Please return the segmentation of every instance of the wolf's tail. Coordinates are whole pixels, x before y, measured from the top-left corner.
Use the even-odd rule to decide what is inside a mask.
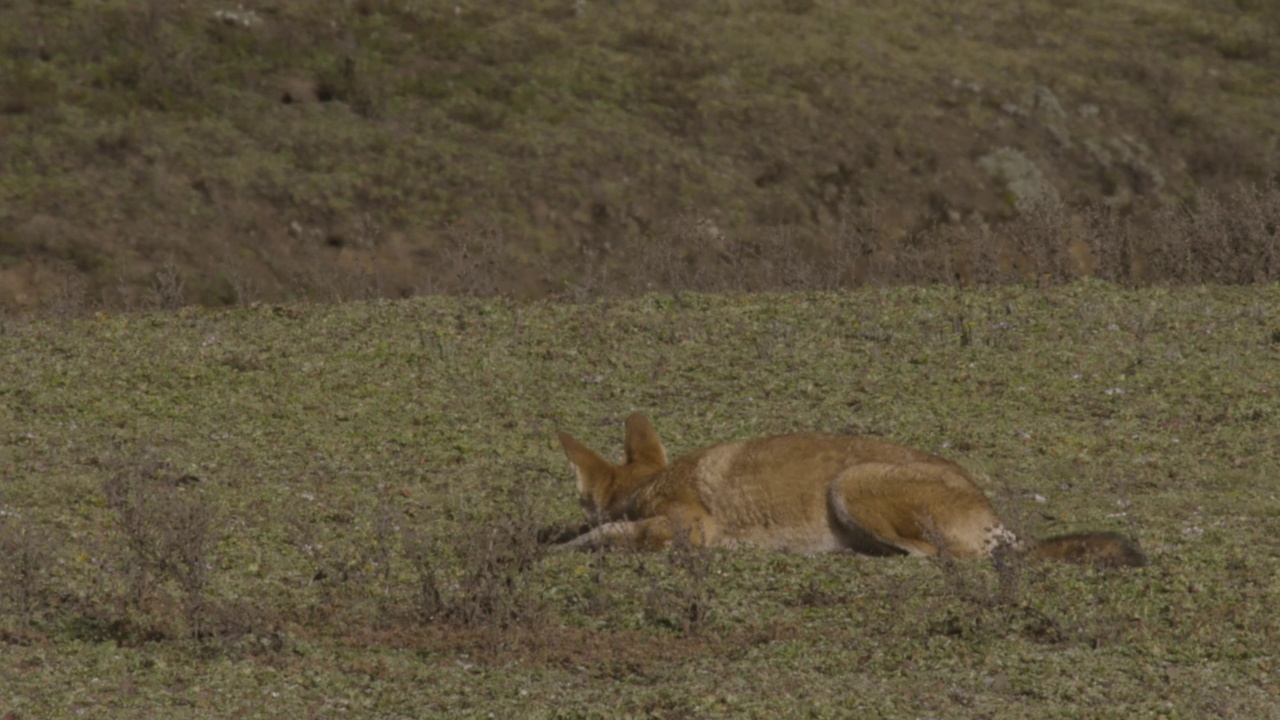
[[[1024,553],[1026,557],[1105,567],[1140,567],[1147,564],[1147,559],[1135,540],[1116,532],[1083,532],[1051,537],[1034,542]]]

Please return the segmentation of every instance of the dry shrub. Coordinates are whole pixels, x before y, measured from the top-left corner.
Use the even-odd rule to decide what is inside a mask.
[[[446,277],[433,279],[428,285],[433,289],[450,294],[472,297],[490,297],[508,295],[513,287],[519,284],[521,275],[516,266],[520,264],[512,255],[512,249],[521,245],[518,239],[509,237],[501,228],[494,226],[482,226],[477,228],[450,228],[445,235],[442,261],[438,266],[440,273],[447,273]]]
[[[1198,283],[1244,284],[1273,282],[1280,278],[1280,185],[1240,187],[1231,193],[1198,192],[1187,204],[1162,209],[1155,217],[1143,248],[1144,261],[1144,279],[1153,282],[1175,284]]]
[[[1139,217],[1101,204],[1071,209],[1059,204],[1035,204],[1010,221],[995,226],[943,225],[910,236],[890,249],[870,248],[857,276],[861,282],[897,284],[928,283],[988,284],[1020,283],[1059,284],[1090,275],[1123,285],[1221,283],[1226,284],[1268,283],[1280,279],[1280,187],[1273,185],[1240,187],[1230,192],[1200,191],[1188,201]]]
[[[151,304],[154,309],[163,310],[174,310],[182,307],[187,304],[185,292],[185,281],[175,261],[170,258],[153,276],[151,294]]]
[[[669,584],[664,584],[658,575],[651,576],[650,587],[645,596],[644,611],[646,619],[652,624],[676,630],[683,636],[697,635],[706,625],[709,607],[708,578],[711,561],[709,552],[704,548],[693,546],[687,533],[678,533],[665,554],[665,563],[669,573]]]
[[[498,507],[482,511],[466,506],[445,513],[459,521],[458,529],[447,534],[431,529],[407,528],[402,531],[400,559],[407,561],[414,581],[408,592],[413,612],[394,617],[381,631],[397,634],[398,642],[425,643],[436,649],[453,646],[466,649],[477,657],[498,657],[516,648],[528,649],[549,642],[543,620],[543,607],[532,571],[546,551],[538,541],[541,503],[535,503],[526,484],[513,487]]]
[[[1114,576],[1097,568],[1058,563],[1043,563],[1030,560],[1026,554],[1011,546],[1001,544],[990,557],[993,573],[982,563],[960,561],[944,551],[929,561],[942,575],[946,591],[930,601],[921,630],[925,635],[943,635],[973,640],[1017,636],[1039,644],[1081,644],[1093,647],[1114,643],[1138,628],[1137,620],[1126,615],[1125,605],[1119,598],[1124,586],[1111,581]],[[1021,518],[1028,512],[1015,503],[1009,514],[1014,529],[1021,530]],[[942,542],[935,529],[925,532],[930,542]]]
[[[54,294],[47,301],[46,309],[53,317],[64,320],[83,316],[91,313],[92,305],[89,299],[88,284],[84,276],[70,263],[60,262],[54,264],[59,278]]]
[[[0,514],[0,614],[15,616],[23,626],[30,626],[35,614],[47,605],[49,591],[46,580],[49,567],[53,558],[53,543],[46,533],[28,520],[11,513]]]
[[[946,593],[936,600],[924,628],[926,634],[959,637],[972,640],[1017,635],[1033,642],[1056,645],[1073,639],[1067,628],[1072,619],[1055,597],[1047,606],[1042,608],[1044,597],[1036,597],[1044,592],[1033,578],[1026,577],[1027,564],[1025,558],[1011,548],[1001,547],[992,555],[995,578],[980,564],[959,561],[944,553],[930,560],[944,578]]]
[[[787,226],[765,227],[741,234],[726,233],[705,217],[688,214],[657,225],[646,235],[623,245],[609,256],[589,258],[592,269],[582,274],[584,289],[611,295],[626,295],[656,291],[683,292],[762,292],[837,288],[850,284],[856,258],[866,255],[865,239],[861,232],[842,222],[840,230],[815,236]]]
[[[540,529],[545,525],[540,516],[541,503],[536,503],[528,483],[517,483],[495,511],[481,512],[468,510],[462,513],[461,530],[446,546],[443,538],[428,538],[420,534],[406,535],[406,556],[410,559],[417,577],[420,616],[429,621],[442,621],[470,628],[483,627],[506,629],[517,626],[528,627],[537,624],[540,617],[539,603],[524,576],[539,560],[545,551],[538,541]],[[450,573],[441,564],[451,555],[456,559],[456,568]],[[447,571],[454,581],[446,585],[441,581]]]
[[[1136,273],[1140,266],[1140,250],[1138,246],[1141,236],[1138,228],[1130,218],[1108,207],[1099,205],[1084,209],[1080,214],[1075,237],[1079,239],[1087,251],[1088,267],[1081,273],[1122,285],[1131,286],[1135,284]]]
[[[1183,201],[1146,212],[1100,204],[1071,206],[1049,202],[1027,205],[1012,219],[988,223],[978,218],[918,228],[903,235],[890,233],[874,207],[838,209],[835,222],[816,228],[776,225],[728,231],[702,215],[687,215],[656,223],[637,236],[588,240],[572,248],[537,250],[498,226],[455,227],[442,234],[432,247],[412,250],[423,262],[396,264],[381,227],[366,215],[350,233],[344,263],[316,256],[299,257],[284,273],[292,278],[291,298],[333,301],[410,294],[447,294],[474,297],[553,295],[572,303],[655,292],[742,292],[830,290],[869,285],[932,284],[983,285],[1006,283],[1052,285],[1090,276],[1125,285],[1275,282],[1280,276],[1280,186],[1274,182],[1219,191],[1200,191]],[[186,282],[172,261],[153,274],[151,309],[171,309],[189,302]],[[46,311],[63,316],[92,310],[85,287],[69,280],[58,294],[48,297]],[[237,264],[228,269],[224,258],[221,270],[227,298],[242,303],[256,296],[247,268]]]
[[[471,503],[441,506],[440,514],[453,522],[447,524],[403,523],[405,513],[395,493],[383,491],[377,503],[366,511],[333,510],[313,515],[300,515],[291,519],[291,540],[311,566],[306,572],[318,593],[317,602],[304,609],[303,619],[312,629],[354,641],[371,633],[379,637],[397,636],[412,646],[426,637],[453,638],[488,653],[539,625],[542,607],[528,574],[545,552],[538,541],[543,502],[535,502],[528,482],[513,488],[495,505],[478,509]],[[349,537],[334,537],[335,524],[350,529]]]
[[[992,562],[997,572],[994,584],[976,563],[957,559],[948,549],[947,540],[930,516],[926,515],[921,518],[924,539],[941,550],[929,560],[939,569],[951,594],[967,603],[983,608],[996,608],[1018,604],[1024,558],[1015,549],[1004,544],[997,546],[991,556]]]
[[[211,569],[210,553],[216,536],[217,514],[195,485],[199,482],[194,476],[176,474],[167,463],[153,459],[143,459],[130,465],[102,482],[107,504],[116,514],[118,536],[123,543],[123,563],[129,587],[128,601],[135,609],[144,610],[154,605],[150,602],[164,584],[175,584],[181,593],[182,613],[190,635],[197,637],[205,635],[207,611],[206,593]]]

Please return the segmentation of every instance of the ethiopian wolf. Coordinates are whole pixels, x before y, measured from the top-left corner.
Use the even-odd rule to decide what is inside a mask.
[[[808,553],[846,550],[869,555],[984,557],[1003,546],[1030,557],[1111,566],[1140,566],[1146,559],[1134,541],[1113,532],[1081,533],[1033,541],[1020,540],[1004,527],[990,502],[968,472],[955,463],[926,452],[875,439],[835,434],[799,433],[714,445],[669,462],[657,432],[644,416],[636,412],[626,420],[625,459],[621,466],[611,463],[563,431],[557,434],[576,476],[580,503],[594,527],[560,547],[574,549],[620,546],[649,550],[661,549],[679,537],[696,546],[750,545]]]

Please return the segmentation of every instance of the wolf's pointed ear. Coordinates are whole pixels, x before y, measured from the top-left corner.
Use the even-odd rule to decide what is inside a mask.
[[[612,477],[615,469],[612,464],[571,436],[564,432],[558,430],[557,435],[572,466],[577,480],[577,486],[580,493],[591,494],[592,489],[600,483],[609,481]]]
[[[642,463],[665,467],[667,463],[665,451],[656,431],[649,421],[641,413],[637,412],[629,416],[626,422],[626,431],[625,448],[627,464]]]

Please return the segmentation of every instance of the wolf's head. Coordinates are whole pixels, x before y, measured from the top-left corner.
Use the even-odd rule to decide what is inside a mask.
[[[580,504],[590,521],[596,524],[625,517],[629,496],[638,488],[666,466],[667,460],[665,451],[656,431],[647,419],[640,413],[633,413],[626,421],[624,464],[618,465],[611,463],[565,432],[558,432],[558,436],[576,476]]]

